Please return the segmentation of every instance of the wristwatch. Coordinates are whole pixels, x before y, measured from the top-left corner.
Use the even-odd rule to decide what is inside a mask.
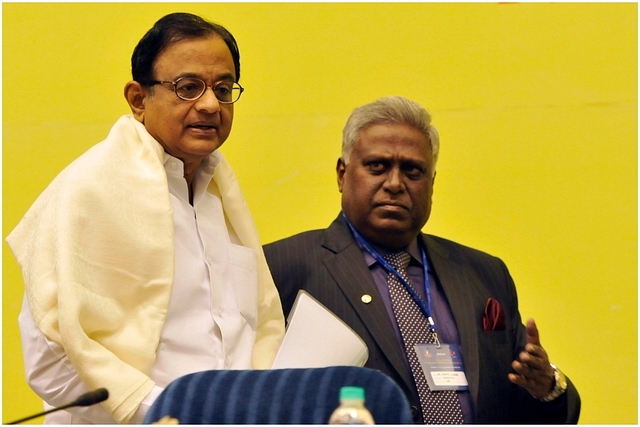
[[[537,399],[540,401],[545,402],[549,402],[557,398],[566,392],[567,386],[567,381],[565,376],[554,364],[550,364],[554,371],[555,384],[553,390],[549,394]]]

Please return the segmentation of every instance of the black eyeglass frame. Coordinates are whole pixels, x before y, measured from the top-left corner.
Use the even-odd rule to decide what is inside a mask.
[[[203,80],[195,77],[188,77],[184,76],[186,77],[181,77],[173,81],[167,81],[153,80],[149,82],[148,86],[151,86],[159,84],[172,84],[174,88],[174,92],[179,99],[187,101],[193,101],[201,98],[210,86],[214,93],[214,96],[216,92],[215,89],[219,84],[225,83],[229,83],[229,80],[222,80],[209,85]],[[193,98],[186,98],[178,94],[177,88],[177,84],[184,79],[196,80],[203,83],[204,87],[201,93],[197,96]],[[237,85],[239,89],[238,95],[236,99],[232,101],[228,101],[220,100],[216,95],[216,98],[220,103],[225,104],[232,104],[238,101],[245,89],[237,82],[232,82],[233,85]]]

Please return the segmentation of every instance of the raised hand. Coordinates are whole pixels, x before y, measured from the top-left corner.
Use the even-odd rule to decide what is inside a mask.
[[[554,386],[554,371],[550,364],[548,356],[540,342],[538,330],[534,320],[529,318],[526,325],[527,343],[524,349],[512,363],[512,367],[516,373],[509,373],[509,380],[513,383],[525,388],[533,397],[538,398],[544,397],[550,393]]]

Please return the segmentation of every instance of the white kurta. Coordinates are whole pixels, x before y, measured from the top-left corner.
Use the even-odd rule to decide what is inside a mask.
[[[194,372],[212,369],[251,369],[251,351],[255,337],[257,273],[256,254],[252,249],[241,246],[236,235],[227,229],[221,203],[218,197],[205,191],[213,174],[215,158],[210,158],[210,163],[199,170],[195,180],[194,206],[190,206],[187,185],[183,177],[183,163],[165,153],[165,165],[174,215],[176,274],[165,325],[161,333],[155,362],[152,366],[150,376],[156,385],[130,422],[140,422],[159,393],[175,378]],[[65,355],[62,347],[47,339],[34,323],[25,299],[19,319],[28,381],[39,396],[47,396],[50,404],[59,406],[74,400],[78,395],[90,391],[82,382]],[[89,407],[80,407],[52,413],[45,418],[46,424],[62,424],[115,423],[114,419],[99,404]],[[240,300],[254,303],[238,304]]]
[[[21,315],[21,324],[32,322],[36,327],[22,329],[26,355],[38,358],[38,353],[54,355],[30,369],[31,386],[53,405],[67,403],[79,394],[82,383],[90,389],[108,387],[111,397],[101,405],[116,422],[140,421],[136,408],[178,375],[199,370],[221,368],[270,368],[285,330],[280,303],[263,255],[257,232],[231,169],[219,153],[213,153],[197,178],[194,208],[190,207],[179,160],[169,158],[138,121],[129,115],[118,120],[106,140],[95,146],[59,174],[6,239],[23,271],[30,316]],[[45,351],[30,351],[28,344],[37,340]],[[42,385],[54,382],[64,377],[58,388]]]

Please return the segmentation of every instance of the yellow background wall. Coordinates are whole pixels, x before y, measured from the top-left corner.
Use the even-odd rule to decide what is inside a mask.
[[[497,255],[507,263],[518,287],[523,318],[534,317],[540,327],[542,341],[554,361],[571,377],[583,397],[581,423],[637,423],[637,4],[582,4],[290,3],[30,4],[4,3],[3,14],[3,239],[10,232],[37,196],[64,166],[106,135],[114,121],[129,110],[122,95],[124,85],[130,78],[129,56],[140,37],[164,14],[176,11],[193,12],[223,24],[236,36],[241,50],[243,97],[237,105],[233,133],[222,149],[238,175],[264,243],[309,229],[326,227],[339,212],[339,197],[334,173],[343,124],[354,107],[386,95],[404,95],[430,109],[442,140],[432,217],[424,230]],[[16,263],[3,242],[3,422],[41,410],[41,403],[25,383],[17,322],[24,287]]]

